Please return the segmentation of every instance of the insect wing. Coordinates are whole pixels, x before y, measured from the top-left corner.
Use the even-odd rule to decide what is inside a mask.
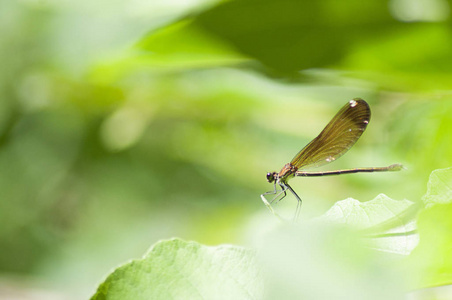
[[[334,117],[326,126],[320,134],[308,144],[292,159],[291,164],[298,168],[318,167],[331,162],[340,157],[352,147],[360,137],[366,128],[370,118],[370,109],[368,104],[362,99],[357,98],[348,102]]]

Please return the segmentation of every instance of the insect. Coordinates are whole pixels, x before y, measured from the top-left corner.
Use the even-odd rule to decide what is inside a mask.
[[[285,164],[280,172],[271,172],[267,173],[266,178],[269,183],[274,183],[274,190],[265,193],[261,195],[261,199],[270,210],[274,213],[273,209],[271,205],[274,201],[278,202],[286,196],[289,190],[297,200],[297,206],[294,219],[297,219],[301,206],[302,200],[288,183],[289,180],[294,177],[309,177],[346,174],[352,173],[371,172],[400,171],[403,167],[401,164],[395,164],[385,167],[378,167],[347,169],[331,171],[310,172],[302,171],[304,169],[322,166],[331,162],[337,159],[347,152],[356,142],[360,137],[368,125],[370,118],[370,108],[366,101],[359,98],[355,98],[342,107],[339,111],[316,138],[309,143],[299,152],[295,156],[290,163]],[[267,195],[275,195],[269,203],[266,198]],[[278,184],[281,190],[276,189]]]

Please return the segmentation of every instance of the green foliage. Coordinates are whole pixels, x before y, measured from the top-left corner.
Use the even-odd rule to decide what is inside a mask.
[[[333,1],[314,2],[310,1],[288,0],[275,2],[269,1],[248,0],[244,1],[227,1],[187,17],[151,33],[141,40],[134,52],[129,56],[119,60],[129,73],[131,68],[156,67],[184,68],[189,67],[205,67],[209,65],[235,65],[244,61],[245,57],[258,61],[266,67],[268,73],[297,80],[301,79],[299,71],[314,68],[329,68],[355,71],[355,76],[369,78],[380,84],[385,88],[399,91],[404,89],[425,90],[450,88],[449,54],[452,50],[452,42],[449,25],[440,11],[436,13],[437,22],[401,22],[394,17],[402,10],[409,7],[390,7],[387,2],[375,0],[365,2],[353,0],[338,4]],[[420,14],[411,16],[419,21],[430,21],[436,17],[426,8],[424,15]],[[429,10],[441,10],[441,1],[435,1]],[[302,74],[304,80],[308,74]],[[420,74],[429,74],[428,78]]]
[[[115,270],[100,286],[93,300],[110,299],[215,299],[260,299],[262,295],[262,281],[253,251],[235,246],[229,246],[207,247],[194,242],[187,242],[177,239],[157,243],[143,259],[131,262]]]
[[[0,1],[0,95],[0,221],[0,279],[19,281],[18,286],[35,290],[34,281],[78,299],[91,295],[98,279],[119,262],[141,255],[150,245],[173,236],[196,241],[201,252],[205,244],[243,243],[257,249],[256,264],[262,267],[268,298],[281,298],[287,292],[288,298],[332,298],[334,293],[344,296],[374,293],[383,300],[404,290],[387,282],[415,274],[406,285],[413,288],[448,283],[449,175],[447,169],[433,173],[425,197],[425,183],[432,170],[452,166],[452,126],[451,67],[452,39],[450,23],[451,2],[447,0],[415,1],[248,0],[232,1],[201,0],[177,2],[161,0],[149,1],[44,1],[28,0],[24,1]],[[283,227],[264,232],[275,220],[260,220],[262,214],[268,215],[258,196],[272,187],[265,180],[266,172],[277,171],[316,135],[346,101],[356,97],[366,98],[372,109],[372,121],[358,144],[339,160],[331,164],[332,169],[403,164],[407,170],[392,174],[353,175],[336,178],[304,178],[291,183],[303,199],[302,220],[311,220],[327,211],[316,223],[302,222],[301,228]],[[419,245],[407,258],[379,266],[382,260],[373,250],[383,250],[383,256],[410,253],[420,237]],[[418,236],[410,219],[423,201],[430,209],[419,212]],[[388,287],[388,294],[375,290],[375,286]],[[294,203],[289,196],[277,206]],[[337,229],[351,226],[350,231]]]
[[[380,225],[384,222],[397,217],[403,212],[408,209],[413,205],[413,202],[406,200],[399,201],[391,199],[385,195],[381,194],[374,199],[363,203],[351,198],[337,202],[331,209],[326,212],[323,218],[335,222],[342,223],[362,229]]]
[[[450,235],[452,228],[452,200],[446,179],[452,177],[452,168],[434,171],[428,184],[429,188],[425,198],[431,199],[431,207],[421,210],[417,218],[418,236],[413,221],[401,217],[415,205],[408,200],[397,201],[381,195],[371,201],[363,203],[353,199],[337,202],[323,217],[297,224],[281,224],[273,228],[254,228],[260,237],[255,245],[257,252],[232,246],[206,247],[193,242],[189,243],[178,240],[166,241],[156,244],[144,259],[129,263],[115,270],[99,287],[94,299],[163,299],[172,298],[195,299],[272,299],[279,297],[286,299],[306,298],[311,299],[361,299],[366,292],[366,299],[401,299],[407,289],[437,286],[452,283],[452,239]],[[362,229],[374,228],[373,236]],[[395,257],[388,253],[404,254]],[[375,229],[381,229],[379,235],[375,234]],[[436,199],[442,202],[433,205]],[[321,289],[327,283],[328,289]]]
[[[359,230],[367,236],[366,243],[371,248],[381,251],[406,255],[410,253],[417,244],[419,239],[417,234],[414,233],[416,226],[412,219],[418,208],[416,204],[407,200],[403,200],[399,201],[391,199],[384,194],[380,194],[374,199],[370,201],[364,202],[349,198],[338,202],[320,218],[323,220],[343,224]]]

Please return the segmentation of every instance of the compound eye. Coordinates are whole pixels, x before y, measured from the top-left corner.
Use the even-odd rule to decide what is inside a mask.
[[[268,182],[271,182],[269,183],[273,182],[274,178],[273,173],[269,173],[271,172],[267,173],[266,177]]]

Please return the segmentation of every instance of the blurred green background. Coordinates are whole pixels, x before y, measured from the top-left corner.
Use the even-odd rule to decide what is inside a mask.
[[[302,219],[319,216],[336,201],[350,197],[366,202],[382,192],[394,199],[420,200],[425,191],[428,176],[432,170],[451,166],[452,142],[452,51],[451,2],[443,0],[339,1],[261,0],[223,1],[203,0],[181,1],[110,1],[2,0],[0,4],[0,167],[0,250],[0,297],[7,299],[76,299],[88,297],[111,269],[132,258],[140,257],[156,240],[177,237],[211,245],[226,243],[246,244],[253,223],[269,213],[259,198],[260,194],[273,188],[265,179],[266,172],[277,171],[318,134],[339,109],[351,98],[360,97],[368,101],[373,112],[370,125],[358,143],[344,157],[323,169],[381,166],[402,162],[407,169],[399,173],[354,175],[326,178],[295,179],[290,183],[303,199]],[[295,205],[293,196],[280,205]]]

